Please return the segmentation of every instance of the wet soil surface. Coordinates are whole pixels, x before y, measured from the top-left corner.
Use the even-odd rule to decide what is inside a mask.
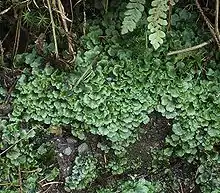
[[[163,163],[159,163],[155,171],[152,170],[152,166],[153,156],[152,152],[163,149],[166,146],[165,141],[166,137],[172,132],[172,120],[169,120],[156,113],[151,115],[151,120],[149,124],[141,126],[139,138],[136,143],[132,144],[128,149],[129,160],[140,162],[141,163],[138,169],[130,171],[121,175],[114,175],[106,173],[104,174],[93,183],[91,188],[99,186],[99,185],[104,186],[108,184],[113,184],[120,180],[126,179],[130,175],[135,175],[139,177],[143,177],[149,180],[162,182],[166,183],[167,188],[167,192],[184,193],[199,193],[199,191],[195,185],[195,180],[196,166],[188,163],[184,160],[179,158],[172,158],[172,160],[168,160]],[[64,135],[65,136],[60,136],[53,139],[56,149],[57,160],[60,173],[58,181],[60,182],[64,182],[66,177],[71,174],[71,169],[74,165],[74,161],[79,152],[88,149],[96,154],[101,154],[100,150],[97,147],[97,143],[100,142],[100,138],[95,136],[89,136],[87,141],[80,141],[75,138]],[[66,193],[63,184],[55,184],[47,187],[49,189],[45,189],[41,192],[54,193]],[[91,192],[88,190],[81,191],[74,191],[74,193],[84,193]]]
[[[196,166],[187,162],[186,160],[178,158],[173,158],[169,160],[161,160],[156,160],[157,164],[156,168],[153,168],[152,165],[155,161],[155,154],[157,159],[157,155],[153,152],[158,152],[166,147],[165,138],[172,133],[172,120],[169,120],[157,113],[151,114],[151,121],[147,125],[143,125],[141,128],[139,140],[134,144],[129,147],[129,155],[131,159],[136,159],[137,161],[141,161],[141,166],[133,173],[136,175],[154,181],[158,181],[166,183],[168,189],[167,192],[188,193],[192,192],[197,193],[199,192],[195,184]],[[141,160],[137,160],[138,157]]]

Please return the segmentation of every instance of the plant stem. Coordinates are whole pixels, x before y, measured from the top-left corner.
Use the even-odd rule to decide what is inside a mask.
[[[57,40],[56,36],[55,25],[52,12],[51,5],[49,0],[47,0],[48,7],[51,20],[52,28],[53,37],[54,41],[55,49],[55,54],[58,59],[58,51]]]
[[[195,46],[189,48],[181,49],[183,50],[172,51],[167,54],[168,56],[182,53],[196,50],[197,49],[198,49],[210,44],[212,41],[213,43],[213,39],[211,39],[207,41]]]

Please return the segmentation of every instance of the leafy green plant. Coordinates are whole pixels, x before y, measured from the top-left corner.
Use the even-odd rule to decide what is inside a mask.
[[[104,137],[109,143],[108,151],[118,155],[125,155],[127,147],[137,140],[139,125],[149,123],[149,114],[154,111],[159,112],[168,119],[173,119],[172,134],[166,139],[167,147],[163,152],[168,156],[186,157],[188,161],[201,163],[200,157],[205,154],[210,155],[216,151],[215,147],[219,142],[219,116],[220,112],[219,99],[219,69],[215,61],[209,61],[204,70],[203,61],[206,53],[205,49],[191,53],[168,57],[167,52],[171,49],[176,49],[180,47],[197,43],[203,40],[199,34],[201,34],[195,22],[193,14],[186,11],[177,10],[171,22],[173,31],[169,35],[163,47],[156,51],[148,46],[143,36],[143,29],[137,29],[135,34],[127,34],[127,38],[119,36],[121,31],[119,13],[114,15],[110,14],[101,22],[97,20],[92,22],[87,34],[81,39],[82,49],[79,49],[76,59],[74,72],[65,72],[54,68],[53,60],[45,65],[45,59],[37,54],[35,49],[30,53],[21,54],[19,61],[22,65],[28,67],[19,79],[13,94],[13,110],[9,120],[14,123],[21,122],[56,126],[63,125],[70,125],[74,136],[85,139],[87,132]],[[97,176],[97,161],[91,155],[87,157],[80,157],[76,162],[71,176],[66,179],[66,187],[70,189],[82,189],[88,186]],[[110,161],[109,165],[113,173],[122,173],[127,161],[123,159],[119,162]],[[16,127],[12,127],[9,134],[3,134],[9,142],[14,136],[10,135]],[[17,150],[14,155],[9,154],[10,160],[16,161]],[[47,45],[45,49],[45,53],[49,52],[51,45]],[[209,186],[208,181],[202,181],[202,186]],[[217,189],[218,185],[214,182],[212,187]],[[28,154],[35,150],[27,150]],[[193,22],[185,22],[188,20]]]
[[[49,19],[48,15],[44,14],[46,13],[41,13],[40,10],[36,11],[29,11],[27,10],[23,12],[22,17],[24,24],[26,24],[28,27],[33,28],[43,29],[47,27],[50,23],[50,19]]]
[[[66,178],[65,181],[65,188],[68,192],[71,190],[81,190],[89,186],[97,177],[98,168],[97,165],[97,159],[90,154],[86,155],[81,155],[75,158],[75,164],[72,169],[71,175]]]
[[[200,158],[201,164],[198,168],[197,173],[197,178],[196,180],[197,184],[201,185],[201,188],[202,192],[206,192],[217,193],[220,191],[220,158],[219,154],[213,153],[214,154],[203,156],[204,157]]]
[[[168,1],[166,0],[153,0],[151,4],[152,6],[152,7],[149,11],[149,15],[147,19],[149,23],[148,25],[148,29],[150,32],[149,39],[151,44],[153,45],[154,49],[158,49],[163,42],[163,38],[165,38],[165,34],[162,27],[167,25],[167,17],[168,5]]]
[[[160,187],[159,184],[150,182],[144,179],[138,179],[140,180],[133,179],[135,180],[129,180],[121,182],[119,185],[113,188],[109,188],[98,190],[97,193],[132,193],[137,193],[141,192],[150,193],[156,193],[160,191]]]
[[[123,21],[122,24],[122,28],[121,33],[124,34],[129,33],[127,32],[132,32],[136,27],[138,22],[141,18],[142,16],[142,12],[144,12],[145,6],[144,8],[145,2],[145,0],[129,0],[131,1],[127,4],[126,9],[127,9],[124,13],[125,16]]]
[[[1,140],[0,149],[2,150],[1,154],[0,165],[0,179],[2,186],[2,192],[13,191],[17,191],[19,179],[19,172],[23,171],[22,176],[23,183],[22,184],[24,192],[34,191],[34,192],[38,190],[38,186],[37,182],[44,178],[44,179],[49,181],[53,180],[57,177],[58,173],[55,173],[56,168],[49,168],[48,165],[53,159],[53,148],[51,143],[43,143],[43,134],[42,136],[43,129],[39,126],[35,126],[31,127],[27,125],[23,125],[18,123],[8,123],[4,120],[2,121],[3,125],[0,129],[1,136]],[[42,151],[43,145],[44,147],[44,151]],[[48,174],[53,173],[53,176]]]

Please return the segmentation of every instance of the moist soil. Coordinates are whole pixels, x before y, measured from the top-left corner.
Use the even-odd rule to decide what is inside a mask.
[[[89,190],[77,191],[71,191],[77,193],[85,193],[89,192],[97,187],[101,186],[103,187],[109,184],[113,184],[120,180],[124,180],[132,176],[143,177],[149,180],[155,181],[155,180],[166,183],[167,188],[167,192],[184,193],[200,193],[195,184],[196,166],[188,163],[182,159],[172,158],[172,159],[158,165],[156,170],[152,170],[153,156],[153,152],[160,150],[165,147],[165,138],[171,133],[172,121],[167,119],[163,117],[158,113],[154,113],[150,116],[151,120],[149,124],[140,126],[140,132],[139,139],[133,144],[129,146],[128,151],[129,159],[132,163],[136,162],[141,163],[137,169],[133,169],[121,175],[113,175],[109,173],[105,173],[99,177],[90,187],[92,188]],[[66,134],[62,136],[54,137],[53,139],[56,149],[57,160],[60,173],[58,181],[64,182],[66,177],[71,173],[71,168],[73,167],[75,158],[78,154],[78,148],[82,143],[86,143],[94,154],[98,154],[101,155],[102,153],[97,147],[98,142],[104,140],[95,136],[91,136],[87,137],[88,141],[80,141],[75,138],[69,136]],[[53,184],[42,190],[42,192],[55,193],[65,193],[63,184]],[[71,153],[66,154],[64,153],[67,148],[71,148]]]

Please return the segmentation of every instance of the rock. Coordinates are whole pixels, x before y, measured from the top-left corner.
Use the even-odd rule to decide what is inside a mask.
[[[67,143],[72,144],[77,143],[77,140],[73,139],[75,138],[70,138],[70,137],[66,139]]]
[[[81,154],[85,153],[85,152],[89,151],[89,147],[86,143],[82,143],[82,144],[78,146],[78,153]]]
[[[63,152],[64,154],[68,156],[71,155],[72,151],[73,150],[69,147],[68,147],[64,149]]]
[[[62,153],[57,154],[60,155],[58,156],[62,158],[63,157]]]

